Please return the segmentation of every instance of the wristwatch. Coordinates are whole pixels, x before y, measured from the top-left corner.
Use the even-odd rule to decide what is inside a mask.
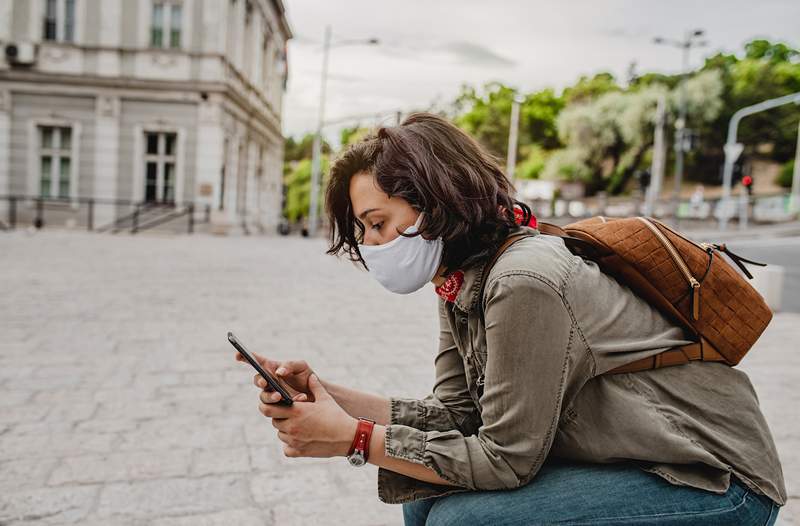
[[[369,452],[370,439],[374,427],[375,421],[364,417],[360,417],[358,423],[357,429],[354,438],[347,455],[347,458],[351,466],[357,467],[365,465],[367,463]]]

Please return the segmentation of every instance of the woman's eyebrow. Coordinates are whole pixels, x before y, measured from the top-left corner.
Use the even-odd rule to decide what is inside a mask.
[[[379,210],[379,208],[371,208],[362,212],[358,217],[358,218],[363,220],[365,216],[369,213],[373,211]]]

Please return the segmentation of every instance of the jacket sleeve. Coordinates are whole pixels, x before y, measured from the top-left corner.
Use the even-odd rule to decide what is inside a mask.
[[[462,358],[457,349],[447,317],[445,300],[439,298],[438,310],[439,316],[439,348],[435,361],[435,382],[432,393],[420,400],[415,399],[390,397],[390,424],[398,424],[426,431],[436,430],[445,431],[456,429],[467,435],[476,433],[480,422],[480,415],[469,393],[466,382]]]
[[[387,455],[426,465],[444,479],[454,484],[476,490],[509,489],[524,485],[532,479],[547,456],[556,431],[572,360],[579,359],[570,355],[575,333],[571,314],[559,291],[534,275],[516,273],[500,276],[487,285],[485,297],[486,356],[484,390],[480,398],[482,422],[476,435],[466,436],[459,430],[421,430],[395,423],[386,427],[385,448]]]

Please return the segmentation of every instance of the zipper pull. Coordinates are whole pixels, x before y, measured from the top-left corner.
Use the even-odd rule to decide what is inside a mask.
[[[700,288],[701,284],[693,277],[689,280],[692,288],[692,316],[695,321],[699,320],[700,312]]]
[[[723,244],[716,245],[717,249],[727,254],[731,259],[742,271],[749,279],[753,279],[752,275],[742,262],[744,262],[755,265],[760,266],[767,266],[767,264],[754,261],[747,259],[737,255],[729,250],[724,242]]]

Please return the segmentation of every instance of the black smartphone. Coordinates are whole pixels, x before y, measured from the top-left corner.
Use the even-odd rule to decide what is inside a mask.
[[[282,405],[291,406],[293,403],[292,397],[289,392],[290,388],[263,368],[245,348],[244,346],[233,333],[228,331],[228,340],[257,371],[267,382],[270,387],[281,394],[282,398],[277,404]]]

